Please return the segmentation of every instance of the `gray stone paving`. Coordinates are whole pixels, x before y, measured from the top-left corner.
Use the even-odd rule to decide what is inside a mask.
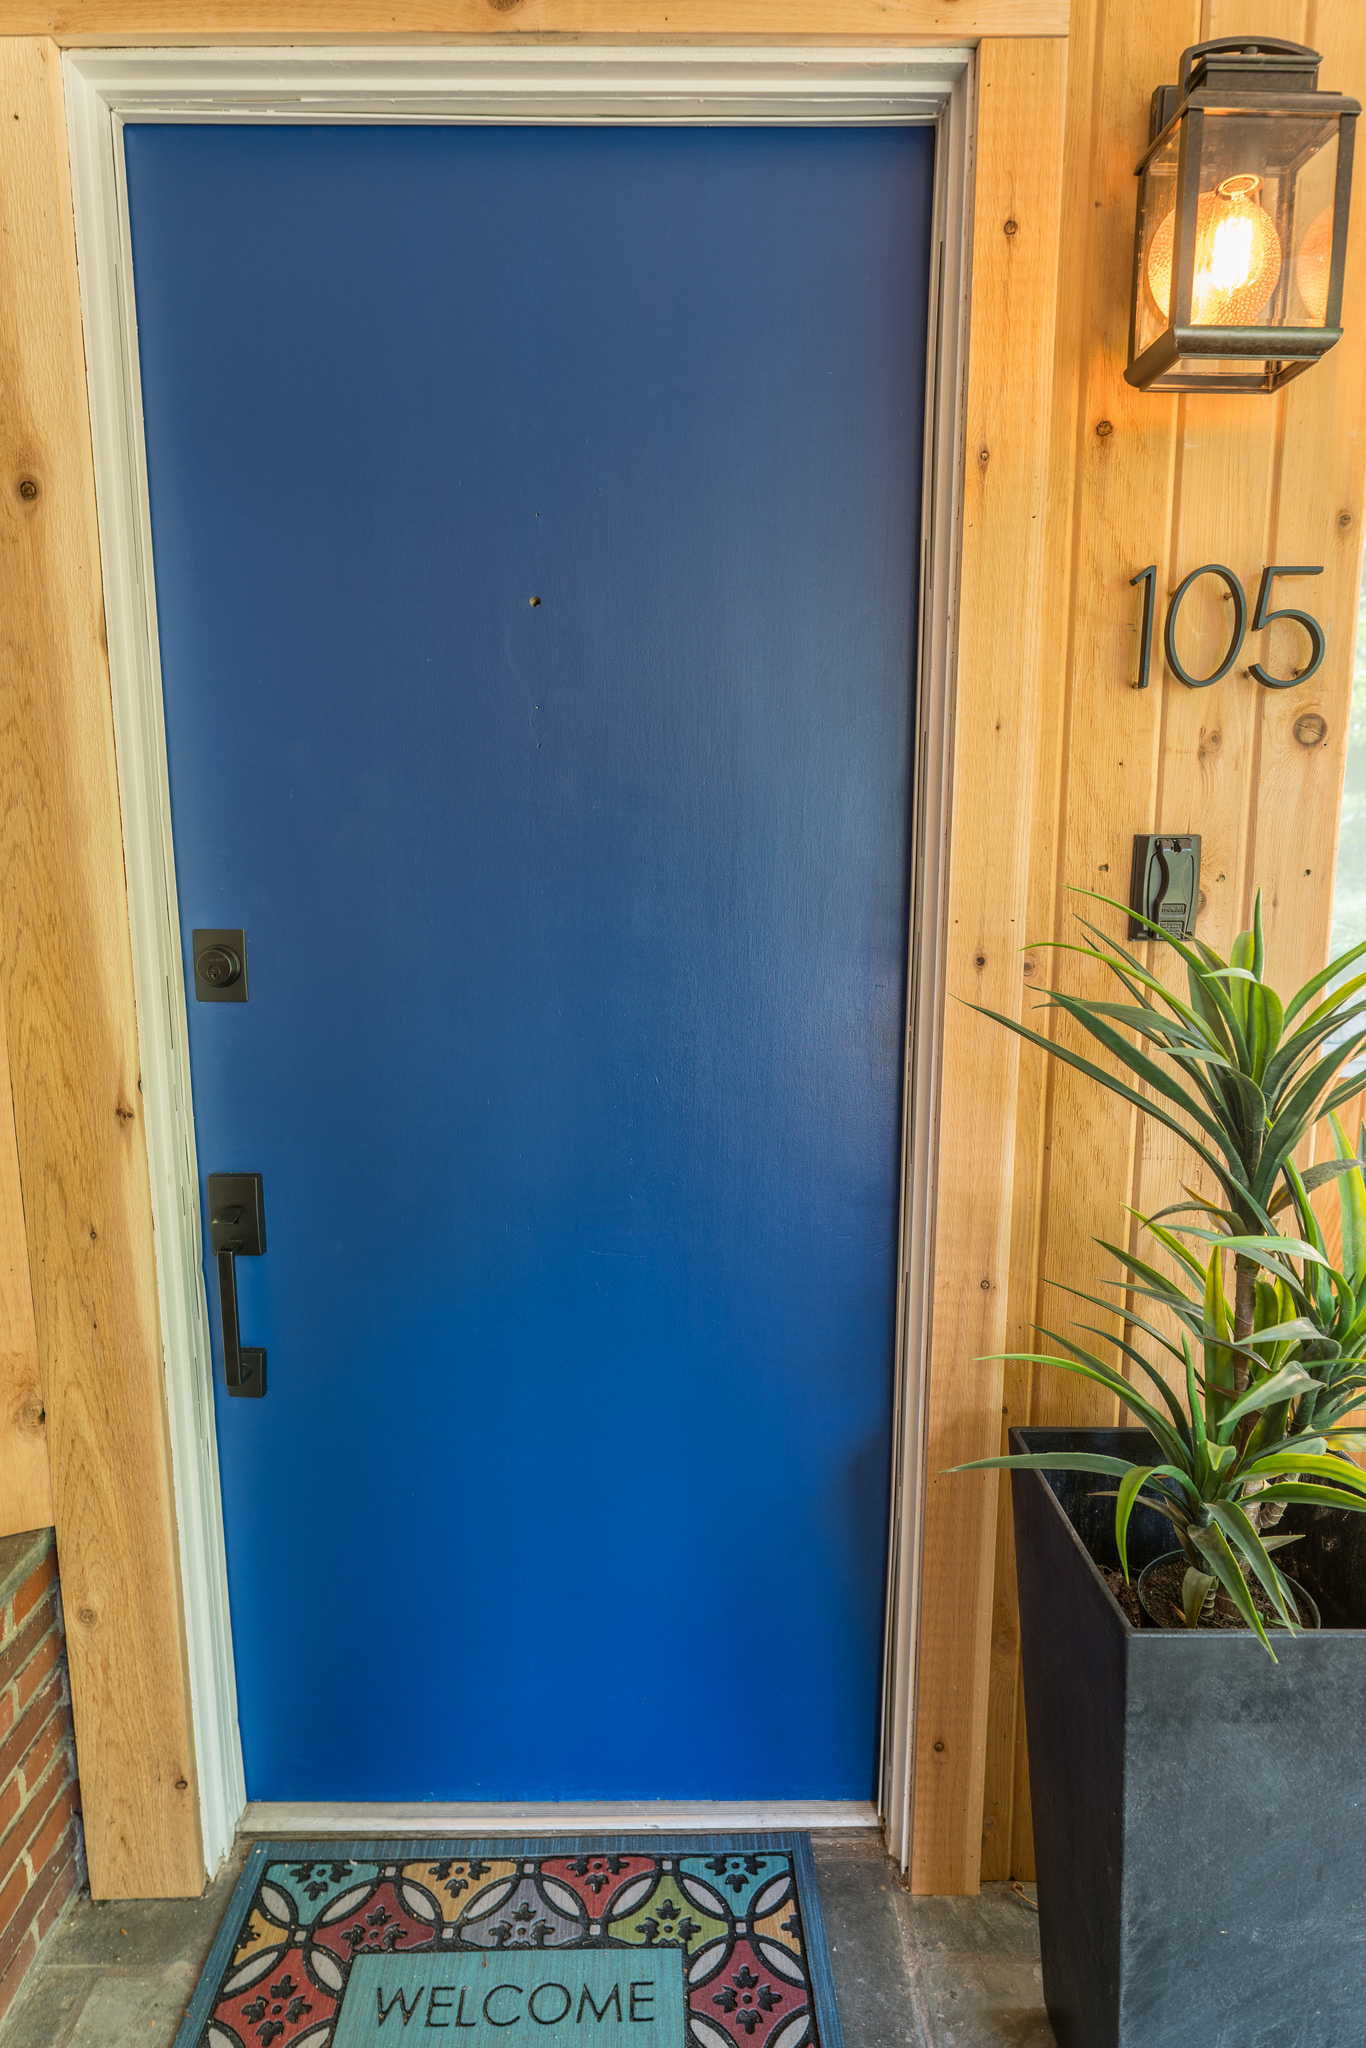
[[[1038,1954],[1038,1920],[1031,1904],[1006,1884],[990,1884],[975,1899],[913,1898],[898,1884],[877,1837],[831,1835],[813,1837],[846,2048],[1054,2048],[1054,2036],[1044,2009]]]
[[[813,1837],[846,2048],[1055,2048],[1043,2007],[1038,1961],[1037,1916],[1009,1885],[988,1885],[978,1899],[913,1899],[900,1887],[875,1835],[821,1834]],[[92,1903],[87,1894],[72,1900],[0,2030],[0,2048],[169,2048],[231,1893],[246,1846],[241,1846],[200,1901]]]

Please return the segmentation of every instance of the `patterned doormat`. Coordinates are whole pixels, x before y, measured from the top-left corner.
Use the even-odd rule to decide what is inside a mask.
[[[458,2048],[843,2048],[808,1834],[771,1835],[262,1843],[253,1846],[175,2044],[182,2048],[407,2048],[449,2029]]]

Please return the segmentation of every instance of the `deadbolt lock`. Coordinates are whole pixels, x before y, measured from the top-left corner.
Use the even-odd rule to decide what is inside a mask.
[[[221,1002],[244,1002],[248,1000],[246,965],[245,932],[240,929],[194,929],[191,935],[196,999],[200,1001]]]

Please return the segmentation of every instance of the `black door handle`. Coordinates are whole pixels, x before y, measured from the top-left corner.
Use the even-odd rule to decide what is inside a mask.
[[[235,1266],[236,1255],[259,1256],[266,1251],[262,1176],[258,1174],[209,1174],[208,1183],[210,1218],[210,1246],[217,1260],[226,1383],[230,1396],[261,1397],[266,1393],[266,1349],[241,1346]]]

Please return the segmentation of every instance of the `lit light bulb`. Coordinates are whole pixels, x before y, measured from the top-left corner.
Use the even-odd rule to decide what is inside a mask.
[[[1228,294],[1242,289],[1250,279],[1254,268],[1253,222],[1244,212],[1221,219],[1215,225],[1208,261],[1206,291],[1215,290]],[[1197,290],[1200,290],[1201,271],[1197,260]]]
[[[1297,257],[1296,274],[1299,293],[1313,324],[1322,326],[1326,319],[1332,247],[1333,221],[1333,208],[1331,204],[1319,213],[1306,232]]]
[[[1202,193],[1198,200],[1191,312],[1191,324],[1231,326],[1255,324],[1277,284],[1281,269],[1281,244],[1274,222],[1255,199],[1261,180],[1251,173],[1225,179],[1214,192]],[[1175,211],[1160,223],[1151,245],[1147,267],[1148,290],[1163,319],[1170,317]]]

